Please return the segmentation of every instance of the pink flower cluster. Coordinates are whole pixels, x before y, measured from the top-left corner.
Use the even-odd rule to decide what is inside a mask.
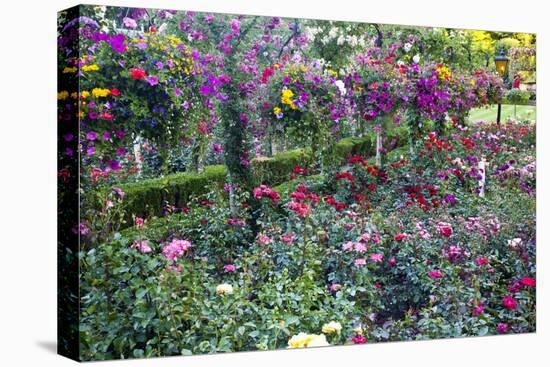
[[[136,240],[131,247],[137,249],[139,252],[144,253],[148,253],[152,252],[152,250],[147,240],[140,241]]]
[[[265,197],[270,198],[273,204],[277,203],[280,197],[279,193],[276,192],[271,189],[266,185],[261,185],[261,186],[254,188],[253,193],[254,198],[258,200]]]
[[[186,240],[177,239],[173,239],[171,242],[164,245],[162,251],[162,255],[167,259],[173,261],[177,261],[177,259],[183,256],[192,246],[190,242]]]

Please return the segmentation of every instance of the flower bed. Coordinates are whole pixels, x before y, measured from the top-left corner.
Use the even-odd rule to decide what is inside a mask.
[[[253,193],[262,209],[256,230],[252,229],[250,213],[241,207],[236,214],[230,210],[225,192],[207,193],[206,200],[193,202],[187,212],[147,223],[139,222],[102,245],[82,255],[83,286],[89,289],[82,305],[84,352],[102,359],[120,355],[162,355],[309,346],[528,332],[535,329],[535,245],[534,126],[507,125],[501,128],[486,124],[457,133],[450,140],[431,133],[419,140],[416,160],[409,160],[407,148],[392,155],[385,171],[360,156],[352,156],[339,171],[329,175],[311,176],[285,184],[292,192],[287,196],[271,195],[268,186]],[[479,161],[485,157],[487,170],[481,196]],[[239,202],[244,202],[251,193],[239,192]]]

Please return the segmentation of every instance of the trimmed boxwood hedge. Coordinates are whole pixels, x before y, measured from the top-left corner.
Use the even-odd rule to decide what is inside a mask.
[[[206,166],[203,173],[182,173],[169,175],[159,178],[143,180],[139,182],[126,184],[121,186],[122,190],[126,193],[126,211],[128,215],[127,225],[133,224],[130,218],[132,214],[146,218],[159,217],[163,215],[163,209],[166,204],[173,205],[180,208],[185,206],[191,196],[199,196],[207,193],[212,186],[222,187],[226,180],[227,170],[222,164],[213,166]],[[251,166],[255,186],[264,183],[274,187],[289,181],[291,173],[295,165],[308,166],[312,161],[312,153],[310,148],[302,148],[277,154],[272,157],[265,157],[252,159]],[[339,141],[335,146],[335,154],[344,160],[353,155],[370,156],[375,155],[375,138],[373,133],[361,138],[346,138]],[[387,134],[387,141],[396,140],[396,144],[394,148],[406,145],[407,141],[407,131],[405,127],[400,127]]]
[[[163,215],[162,211],[166,204],[173,205],[177,207],[183,207],[192,195],[201,195],[207,193],[210,187],[215,186],[223,187],[227,173],[226,168],[222,165],[206,166],[203,173],[181,173],[169,175],[161,178],[144,180],[139,182],[122,185],[121,189],[125,192],[126,210],[127,213],[147,218]]]

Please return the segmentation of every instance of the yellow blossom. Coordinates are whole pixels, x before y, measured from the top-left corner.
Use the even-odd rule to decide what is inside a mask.
[[[89,64],[91,65],[86,65],[82,66],[82,69],[84,72],[97,71],[99,70],[99,66],[96,64]]]
[[[74,73],[78,70],[77,69],[76,67],[65,67],[62,72],[62,73],[66,74],[67,73]]]
[[[81,97],[85,99],[89,97],[90,96],[90,92],[88,91],[82,91],[81,93]]]
[[[97,98],[102,97],[106,97],[110,94],[110,90],[109,89],[95,88],[92,91],[92,95]]]
[[[451,79],[451,75],[450,71],[448,67],[444,65],[442,65],[436,69],[436,72],[440,80],[447,80]]]
[[[475,86],[476,83],[474,79],[473,78],[470,82],[471,85],[474,86]]]
[[[273,108],[273,112],[275,115],[279,115],[281,112],[281,108],[277,106]]]
[[[293,348],[303,348],[312,347],[327,346],[329,345],[324,334],[316,335],[318,334],[307,334],[302,332],[298,334],[293,336],[288,342],[288,348],[292,349]]]
[[[328,323],[323,325],[322,328],[322,332],[325,334],[331,334],[333,333],[340,334],[340,333],[342,329],[342,325],[338,322],[332,321]]]
[[[58,92],[57,96],[58,100],[64,100],[68,98],[69,96],[69,95],[68,91],[64,90],[65,91]]]
[[[294,94],[290,89],[283,89],[282,92],[281,99],[281,103],[284,104],[288,105],[290,108],[294,109],[296,108],[291,98],[292,96],[293,98]]]

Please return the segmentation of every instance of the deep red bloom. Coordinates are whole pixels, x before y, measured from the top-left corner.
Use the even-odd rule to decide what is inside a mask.
[[[113,88],[112,90],[111,88],[110,94],[115,97],[119,96],[121,95],[121,91],[119,89],[115,88]]]
[[[399,233],[401,234],[397,234],[394,238],[395,240],[400,242],[404,240],[407,236],[407,234],[403,233]]]

